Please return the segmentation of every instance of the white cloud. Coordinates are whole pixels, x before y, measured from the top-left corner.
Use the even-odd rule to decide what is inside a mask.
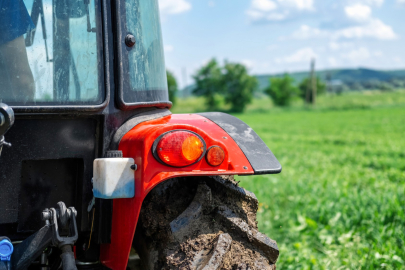
[[[372,10],[370,6],[362,4],[354,4],[356,5],[345,6],[345,13],[348,18],[360,24],[357,25],[341,29],[332,34],[332,38],[336,39],[343,38],[351,39],[372,38],[383,40],[389,40],[396,39],[397,35],[394,31],[391,26],[387,25],[379,19],[372,17]],[[382,0],[368,0],[369,4],[382,5],[384,1]]]
[[[288,13],[270,13],[268,14],[264,12],[253,10],[249,10],[245,13],[254,21],[258,21],[262,20],[269,21],[281,21],[285,19],[288,15]]]
[[[254,21],[279,21],[284,20],[300,12],[307,11],[314,11],[314,0],[251,0],[251,6],[246,12],[250,19]]]
[[[251,19],[255,21],[257,21],[263,19],[265,16],[266,15],[262,12],[254,10],[247,10],[246,13],[250,18]]]
[[[355,26],[346,28],[339,30],[332,34],[332,39],[338,39],[343,38],[350,39],[373,38],[383,40],[392,40],[397,38],[397,34],[394,31],[391,26],[384,24],[381,20],[377,19],[372,19],[364,25]]]
[[[209,7],[214,7],[216,5],[214,1],[209,1],[208,4]]]
[[[319,57],[318,56],[314,51],[312,48],[308,47],[304,48],[303,48],[297,51],[291,55],[283,58],[277,58],[276,61],[278,63],[293,63],[308,62],[312,59],[315,58]]]
[[[262,11],[271,11],[276,9],[277,8],[277,4],[274,2],[270,0],[252,0],[252,5],[251,5],[253,10]]]
[[[397,3],[401,4],[405,4],[405,0],[397,0]]]
[[[314,1],[312,0],[278,0],[279,3],[285,6],[295,8],[299,10],[313,10],[314,8],[313,3],[314,5]]]
[[[353,39],[372,38],[382,40],[392,40],[397,39],[397,35],[394,31],[391,26],[384,24],[381,20],[372,18],[367,21],[361,24],[336,30],[323,30],[316,28],[311,27],[307,25],[301,25],[299,29],[293,32],[289,38],[298,39],[328,38],[334,42],[341,39]]]
[[[268,14],[265,18],[269,21],[281,21],[286,19],[289,14],[290,13],[286,12],[284,13],[274,13]]]
[[[159,0],[159,4],[161,13],[164,14],[177,14],[185,12],[191,9],[192,6],[191,5],[187,0]]]
[[[361,21],[366,21],[369,19],[370,19],[372,11],[370,7],[366,5],[360,4],[354,4],[356,5],[346,6],[345,9],[345,13],[348,18],[353,20],[356,21],[363,22]]]
[[[293,31],[292,38],[297,39],[307,39],[323,37],[327,37],[329,36],[329,32],[327,31],[321,30],[317,28],[314,28],[310,26],[306,25],[301,25],[299,29],[294,32]]]

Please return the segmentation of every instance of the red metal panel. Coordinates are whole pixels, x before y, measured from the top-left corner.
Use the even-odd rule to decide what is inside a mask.
[[[101,245],[101,262],[108,267],[114,270],[125,270],[127,263],[141,207],[144,199],[149,192],[158,184],[168,179],[176,177],[212,175],[246,175],[254,173],[253,169],[248,161],[242,151],[235,142],[226,132],[217,125],[203,116],[192,114],[186,114],[182,115],[171,115],[163,118],[142,123],[136,126],[123,137],[118,148],[123,152],[123,157],[132,157],[139,168],[135,172],[135,197],[130,199],[115,199],[113,205],[113,213],[111,243]],[[193,165],[182,168],[176,168],[161,164],[153,157],[152,150],[152,145],[156,138],[167,131],[178,129],[188,130],[198,133],[205,141],[208,148],[213,145],[219,145],[225,152],[225,160],[219,167],[212,167],[207,163],[205,158]]]

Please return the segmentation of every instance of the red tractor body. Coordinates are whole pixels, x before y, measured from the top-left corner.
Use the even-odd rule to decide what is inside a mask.
[[[171,178],[191,176],[218,175],[228,174],[233,175],[249,175],[254,174],[254,170],[240,148],[230,135],[212,121],[202,116],[194,114],[182,114],[178,115],[169,115],[162,118],[141,123],[123,136],[119,145],[124,157],[133,157],[137,166],[135,173],[135,198],[114,200],[113,211],[111,243],[101,245],[101,262],[112,269],[125,269],[128,259],[139,215],[144,198],[152,189],[160,183]],[[217,145],[221,146],[225,151],[225,160],[220,166],[214,167],[208,164],[205,158],[194,164],[186,167],[177,168],[162,164],[153,156],[152,145],[160,135],[173,130],[188,130],[199,134],[207,144],[207,148]]]

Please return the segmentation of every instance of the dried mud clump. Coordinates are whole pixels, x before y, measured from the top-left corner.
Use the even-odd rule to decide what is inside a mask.
[[[134,242],[134,246],[140,255],[144,269],[183,269],[204,270],[227,269],[275,269],[275,263],[278,257],[278,248],[276,242],[272,240],[257,230],[256,214],[258,207],[258,202],[254,194],[239,187],[231,176],[221,177],[212,177],[176,178],[160,185],[153,190],[144,201]]]

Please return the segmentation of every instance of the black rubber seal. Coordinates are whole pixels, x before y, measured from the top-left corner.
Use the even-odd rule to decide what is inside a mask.
[[[167,109],[151,109],[151,110],[144,112],[141,113],[134,116],[123,124],[122,126],[117,129],[114,135],[110,144],[110,150],[118,150],[119,144],[124,135],[140,123],[165,117],[166,116],[171,115],[171,112]]]

